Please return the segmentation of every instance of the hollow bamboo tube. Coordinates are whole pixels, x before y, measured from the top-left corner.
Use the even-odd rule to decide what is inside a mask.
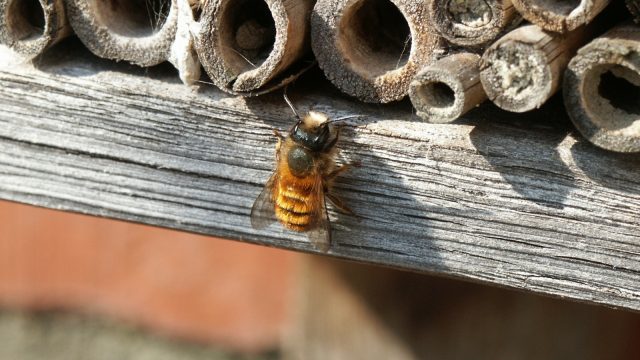
[[[438,33],[453,44],[464,46],[479,46],[491,41],[495,38],[517,19],[520,18],[510,0],[430,0],[430,12],[433,24]]]
[[[626,24],[615,28],[583,47],[571,61],[566,71],[563,87],[564,102],[571,119],[583,136],[596,145],[605,149],[621,152],[640,152],[640,27],[632,24]]]
[[[66,0],[69,22],[80,39],[93,53],[101,57],[118,60],[124,60],[142,66],[150,66],[158,64],[168,59],[171,46],[175,36],[177,25],[177,11],[176,0]]]
[[[557,32],[567,32],[576,29],[580,26],[588,23],[593,19],[609,4],[611,0],[511,0],[514,6],[526,20],[546,30]]]
[[[201,28],[196,43],[201,62],[205,70],[216,85],[227,92],[250,95],[275,89],[295,77],[300,68],[296,64],[310,52],[309,43],[309,18],[313,4],[313,0],[288,1],[284,0],[208,0],[204,5],[201,17]]]
[[[67,21],[62,0],[0,0],[0,42],[5,44],[27,59],[31,59],[39,55],[49,47],[60,41],[71,33],[71,29]]]
[[[583,27],[565,34],[557,34],[546,32],[535,25],[527,25],[519,28],[508,33],[486,50],[482,57],[480,68],[480,78],[483,86],[488,96],[495,104],[503,109],[514,112],[525,112],[539,107],[559,89],[564,71],[568,63],[579,47],[587,41],[591,28]]]
[[[441,59],[419,72],[410,84],[409,94],[412,104],[416,108],[418,116],[431,123],[448,123],[453,121],[486,100],[487,96],[480,82],[479,75],[479,66],[480,56],[469,53],[458,53]]]
[[[401,99],[407,94],[410,82],[418,70],[434,61],[436,51],[439,47],[439,38],[430,27],[427,2],[422,0],[318,0],[311,18],[312,32],[312,48],[320,66],[329,80],[342,91],[363,101],[384,103]]]
[[[627,7],[631,13],[635,22],[639,24],[640,24],[640,0],[626,0],[626,3]]]

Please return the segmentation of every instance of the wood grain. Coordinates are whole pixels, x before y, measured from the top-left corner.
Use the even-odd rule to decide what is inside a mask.
[[[300,112],[312,107],[333,117],[357,113],[367,117],[347,124],[340,144],[345,158],[359,160],[364,165],[339,178],[337,191],[360,217],[354,218],[332,212],[334,243],[328,253],[333,256],[447,276],[640,311],[640,160],[633,156],[606,152],[571,134],[568,120],[556,98],[539,111],[514,117],[487,105],[471,112],[458,125],[426,124],[415,117],[406,103],[389,106],[360,104],[340,97],[315,70],[288,91]],[[275,225],[262,232],[251,229],[248,209],[273,168],[274,127],[284,129],[292,125],[290,113],[280,95],[246,98],[235,97],[207,87],[198,90],[185,87],[167,67],[144,69],[96,58],[66,42],[39,61],[36,69],[27,64],[11,64],[3,52],[0,60],[0,198],[52,208],[121,219],[289,249],[314,252],[304,235],[290,233]]]

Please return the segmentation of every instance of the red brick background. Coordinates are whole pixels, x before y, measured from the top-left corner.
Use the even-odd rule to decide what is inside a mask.
[[[112,316],[146,326],[169,335],[211,343],[234,350],[260,351],[276,347],[289,322],[294,280],[298,261],[294,253],[140,225],[43,209],[0,201],[0,305],[16,307],[75,309]]]

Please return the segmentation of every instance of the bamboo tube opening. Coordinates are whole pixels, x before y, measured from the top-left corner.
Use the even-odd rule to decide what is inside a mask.
[[[7,28],[9,36],[15,41],[29,41],[36,40],[44,35],[46,19],[41,3],[37,0],[9,0],[5,14],[8,24]]]
[[[0,41],[6,45],[26,59],[32,59],[70,34],[70,28],[67,21],[62,0],[0,0]]]
[[[605,99],[615,108],[635,116],[640,116],[640,75],[633,73],[627,68],[617,66],[601,75],[599,89],[598,91],[600,96]]]
[[[439,34],[452,43],[463,46],[479,46],[492,40],[498,35],[517,18],[515,10],[510,0],[431,0],[430,5],[433,24]]]
[[[164,25],[168,17],[171,6],[171,0],[112,0],[108,1],[94,0],[95,14],[98,22],[107,27],[112,32],[123,36],[132,37],[142,37],[149,36],[159,31]]]
[[[419,70],[432,63],[440,52],[442,43],[440,37],[435,33],[429,20],[428,1],[420,0],[317,0],[311,18],[311,45],[319,65],[328,79],[342,91],[365,102],[386,103],[404,98],[408,92],[410,82]]]
[[[170,54],[170,49],[176,35],[177,19],[177,12],[176,0],[65,0],[66,9],[70,24],[77,35],[86,47],[98,56],[110,59],[123,60],[142,66],[153,66],[167,60]]]
[[[585,109],[592,114],[592,120],[597,126],[610,131],[619,130],[640,133],[640,73],[621,65],[601,65],[593,68],[584,78],[584,94],[589,101],[585,101]]]
[[[563,92],[566,109],[573,123],[583,136],[596,145],[605,149],[621,152],[640,152],[640,28],[629,23],[617,27],[580,49],[570,62],[564,77]]]
[[[443,82],[434,82],[426,83],[416,87],[416,93],[427,106],[437,109],[447,109],[453,106],[456,100],[454,91],[451,86]]]
[[[419,71],[410,84],[409,93],[411,101],[419,116],[426,121],[432,123],[449,123],[460,117],[486,100],[487,96],[483,89],[479,79],[479,66],[480,58],[477,54],[469,53],[456,53],[443,58]]]
[[[266,2],[262,0],[233,0],[222,3],[219,31],[222,45],[220,51],[220,55],[226,63],[230,67],[237,73],[248,71],[260,66],[269,56],[273,50],[276,39],[276,29],[274,20]]]
[[[346,9],[339,25],[338,38],[344,58],[348,61],[355,71],[372,76],[378,76],[401,67],[407,63],[411,48],[411,35],[408,23],[398,8],[390,0],[359,0]]]
[[[201,63],[214,84],[223,90],[231,93],[252,96],[275,90],[291,82],[312,65],[307,56],[310,49],[309,42],[310,16],[314,0],[209,0],[204,2],[195,43]]]

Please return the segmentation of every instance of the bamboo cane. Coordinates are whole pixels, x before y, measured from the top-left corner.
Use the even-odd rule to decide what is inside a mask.
[[[412,103],[416,109],[419,116],[430,123],[448,123],[453,121],[486,100],[487,96],[480,82],[479,73],[479,66],[480,56],[469,53],[458,53],[441,59],[419,72],[410,85],[409,95]]]
[[[564,0],[512,0],[512,3],[525,19],[533,23],[546,30],[557,32],[568,32],[588,23],[593,19],[609,4],[611,0],[574,0],[570,1]]]
[[[313,4],[312,0],[289,1],[281,0],[210,0],[205,3],[201,17],[201,28],[196,43],[201,62],[215,85],[228,92],[253,95],[272,90],[294,79],[308,64],[299,64],[309,52],[309,18]]]
[[[70,34],[71,30],[66,18],[63,0],[0,0],[0,42],[5,44],[27,59],[32,59]]]
[[[320,66],[329,80],[342,91],[363,101],[385,103],[401,99],[407,95],[410,81],[421,68],[433,62],[440,42],[430,25],[427,2],[420,0],[318,0],[312,15],[312,47]]]
[[[587,139],[596,145],[605,149],[622,152],[640,152],[640,27],[629,23],[617,27],[580,49],[567,68],[563,86],[564,101],[570,117],[577,128]]]

